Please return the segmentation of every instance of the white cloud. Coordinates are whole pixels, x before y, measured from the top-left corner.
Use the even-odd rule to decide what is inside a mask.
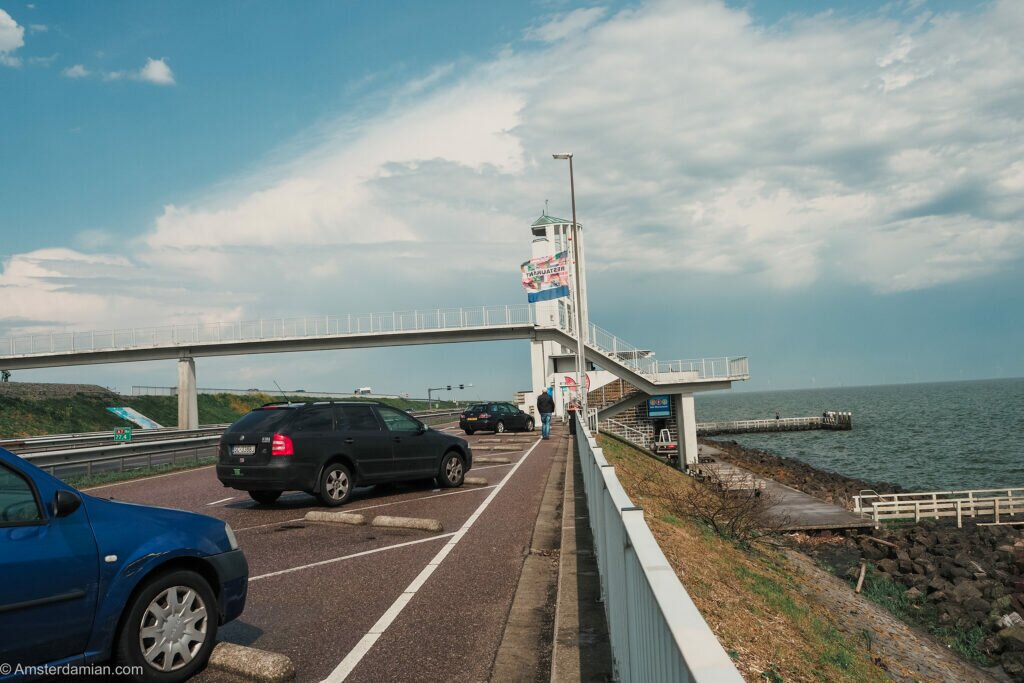
[[[4,10],[0,8],[0,64],[11,67],[17,67],[21,65],[21,59],[11,54],[24,45],[24,36],[25,30]]]
[[[516,295],[516,266],[528,253],[528,225],[548,197],[556,214],[568,212],[566,168],[550,159],[551,151],[574,151],[579,211],[588,233],[588,265],[596,271],[724,274],[751,289],[810,287],[828,279],[889,293],[978,278],[1011,267],[1024,257],[1024,141],[1019,134],[1024,66],[1024,3],[1003,0],[969,13],[895,19],[882,16],[788,18],[784,26],[760,27],[746,13],[712,0],[662,1],[606,16],[595,10],[570,22],[571,13],[530,31],[547,45],[505,50],[488,63],[441,65],[394,92],[391,106],[358,121],[346,118],[310,131],[308,148],[201,195],[167,204],[130,250],[130,262],[101,267],[130,274],[132,315],[149,321],[160,309],[193,316],[276,314],[300,301],[311,312],[344,312],[382,307],[380,296],[426,297],[472,280],[480,291],[507,278],[509,299]],[[66,280],[55,290],[53,275],[29,277],[16,256],[0,276],[0,312],[85,324],[114,319],[114,308],[89,298],[104,289],[103,280]],[[62,274],[87,254],[47,257],[47,270]],[[31,308],[1,293],[13,283]]]
[[[29,27],[30,32],[35,33],[44,33],[48,31],[48,26],[43,24],[30,24]]]
[[[606,12],[605,8],[599,7],[577,9],[550,20],[540,25],[528,29],[525,36],[528,40],[532,40],[549,43],[560,41],[584,31],[603,17]]]
[[[145,64],[138,73],[138,79],[159,85],[167,86],[175,84],[174,74],[168,64],[162,59],[155,59],[149,58]]]
[[[62,71],[62,75],[68,78],[76,79],[88,77],[91,73],[86,67],[80,64],[76,64],[66,68]]]

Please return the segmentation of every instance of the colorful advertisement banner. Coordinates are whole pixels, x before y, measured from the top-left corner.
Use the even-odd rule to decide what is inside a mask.
[[[567,265],[568,258],[568,252],[564,251],[551,256],[538,257],[523,263],[521,267],[522,275],[522,283],[528,294],[528,302],[533,303],[569,296],[569,277]]]
[[[671,417],[671,409],[670,396],[663,395],[661,396],[653,396],[649,398],[647,402],[648,408],[648,417],[651,418]]]

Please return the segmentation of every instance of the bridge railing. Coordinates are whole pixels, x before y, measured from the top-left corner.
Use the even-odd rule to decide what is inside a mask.
[[[624,683],[652,681],[675,681],[699,683],[740,683],[743,679],[680,582],[645,521],[643,510],[633,504],[588,429],[579,421],[576,441],[592,531],[612,651],[618,680]]]
[[[0,355],[17,356],[84,351],[100,351],[206,343],[255,341],[336,335],[366,334],[534,324],[533,308],[530,304],[460,308],[442,308],[396,312],[215,322],[153,327],[28,335],[0,338]]]
[[[748,358],[744,357],[734,358],[724,357],[720,358],[662,361],[656,360],[652,351],[642,349],[591,323],[587,343],[594,349],[641,374],[656,380],[708,380],[721,379],[736,380],[749,378]]]
[[[393,333],[543,324],[536,321],[534,307],[528,304],[459,308],[442,308],[396,312],[264,319],[244,321],[201,322],[196,324],[26,335],[0,338],[0,357],[19,357],[46,354],[170,347],[197,344],[256,341],[347,335]],[[651,351],[638,348],[592,323],[589,327],[588,345],[610,359],[656,381],[723,380],[748,379],[747,358],[720,358],[670,361],[656,361]],[[571,321],[561,315],[553,326],[572,335]]]

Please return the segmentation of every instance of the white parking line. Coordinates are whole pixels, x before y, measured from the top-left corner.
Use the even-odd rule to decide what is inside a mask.
[[[503,480],[498,484],[470,517],[428,564],[362,639],[356,645],[322,683],[339,683],[344,681],[386,631],[431,575],[460,541],[513,475],[540,443],[539,438]]]
[[[428,496],[406,499],[356,508],[344,508],[343,511],[348,512],[352,512],[420,501],[435,498],[475,492],[495,487],[489,486],[487,487],[477,487],[469,489],[462,489],[455,491]],[[290,523],[303,521],[305,518],[298,518],[264,524],[241,528],[233,530],[236,534],[245,531]]]
[[[457,532],[438,535],[427,538],[404,542],[360,552],[340,557],[333,558],[291,568],[268,573],[249,578],[250,583],[254,581],[299,571],[377,553],[385,551],[454,536]]]
[[[220,500],[205,504],[208,506],[212,506],[232,500],[236,498],[236,496],[232,496]]]

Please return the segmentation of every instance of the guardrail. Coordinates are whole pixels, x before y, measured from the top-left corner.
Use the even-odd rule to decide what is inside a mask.
[[[613,657],[618,679],[624,683],[655,681],[675,681],[699,683],[742,683],[743,679],[685,590],[645,522],[643,510],[632,503],[583,421],[577,421],[577,446],[592,529]]]
[[[105,446],[58,450],[26,454],[19,456],[55,476],[59,468],[74,467],[80,469],[84,467],[86,476],[91,476],[98,464],[115,463],[119,465],[116,469],[122,471],[126,469],[126,461],[130,459],[146,460],[137,467],[152,467],[157,456],[170,456],[170,463],[177,463],[179,456],[183,453],[190,453],[198,463],[201,451],[209,449],[211,457],[220,439],[219,435],[178,439],[170,439],[137,443],[129,443]]]
[[[859,495],[853,496],[854,511],[869,515],[878,525],[881,521],[896,519],[938,519],[942,517],[956,517],[958,529],[964,517],[992,516],[995,520],[989,524],[1004,524],[1003,516],[1016,516],[1024,511],[1024,488],[1014,488],[880,494],[872,490],[862,490]]]
[[[114,442],[114,431],[95,432],[47,435],[4,439],[0,440],[0,447],[22,454],[62,448],[69,449],[78,449],[106,442]],[[137,429],[133,431],[133,439],[130,443],[147,442],[171,438],[185,438],[195,436],[220,435],[228,425],[223,423],[215,425],[205,425],[193,430],[173,428],[145,429]]]

